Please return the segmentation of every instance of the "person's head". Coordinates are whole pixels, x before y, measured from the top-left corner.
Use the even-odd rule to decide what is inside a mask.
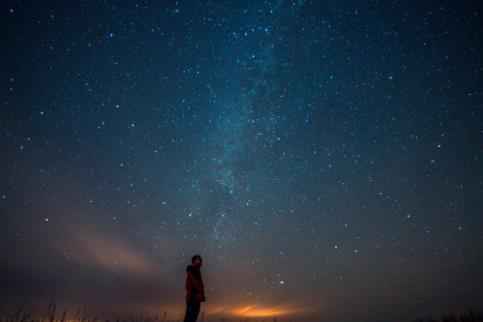
[[[202,260],[201,256],[197,254],[193,256],[191,261],[193,265],[198,267],[202,265]]]

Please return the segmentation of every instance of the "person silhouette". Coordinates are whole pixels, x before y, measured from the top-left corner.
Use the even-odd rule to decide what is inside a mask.
[[[200,268],[202,264],[202,260],[201,256],[197,254],[193,256],[191,260],[192,264],[186,267],[186,284],[185,282],[186,295],[185,300],[187,305],[185,315],[184,322],[196,322],[200,309],[200,303],[206,301],[204,290],[204,286],[203,281],[201,275]]]

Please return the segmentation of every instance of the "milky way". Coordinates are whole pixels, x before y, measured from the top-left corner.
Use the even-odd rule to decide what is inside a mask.
[[[482,309],[483,271],[483,198],[482,145],[483,123],[482,4],[477,1],[292,1],[122,2],[104,1],[3,2],[1,6],[0,213],[1,252],[0,285],[1,310],[13,310],[25,302],[41,312],[51,300],[70,308],[84,307],[100,313],[147,311],[179,318],[184,311],[184,271],[194,254],[201,254],[207,301],[201,305],[206,319],[260,317],[314,321],[406,321],[431,315]]]

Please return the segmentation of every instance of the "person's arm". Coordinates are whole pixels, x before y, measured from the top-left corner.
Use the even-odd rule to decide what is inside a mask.
[[[188,304],[192,290],[193,290],[193,285],[192,276],[191,272],[187,272],[186,281],[186,304]]]

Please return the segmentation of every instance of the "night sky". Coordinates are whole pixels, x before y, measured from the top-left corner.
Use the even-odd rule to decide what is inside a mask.
[[[23,303],[44,311],[52,299],[60,307],[87,308],[88,312],[164,312],[174,318],[184,314],[185,269],[194,254],[200,254],[207,301],[202,304],[205,320],[246,316],[333,322],[372,321],[400,322],[438,314],[482,309],[483,287],[483,3],[475,1],[166,1],[2,1],[0,17],[0,286],[1,309],[15,309]]]

